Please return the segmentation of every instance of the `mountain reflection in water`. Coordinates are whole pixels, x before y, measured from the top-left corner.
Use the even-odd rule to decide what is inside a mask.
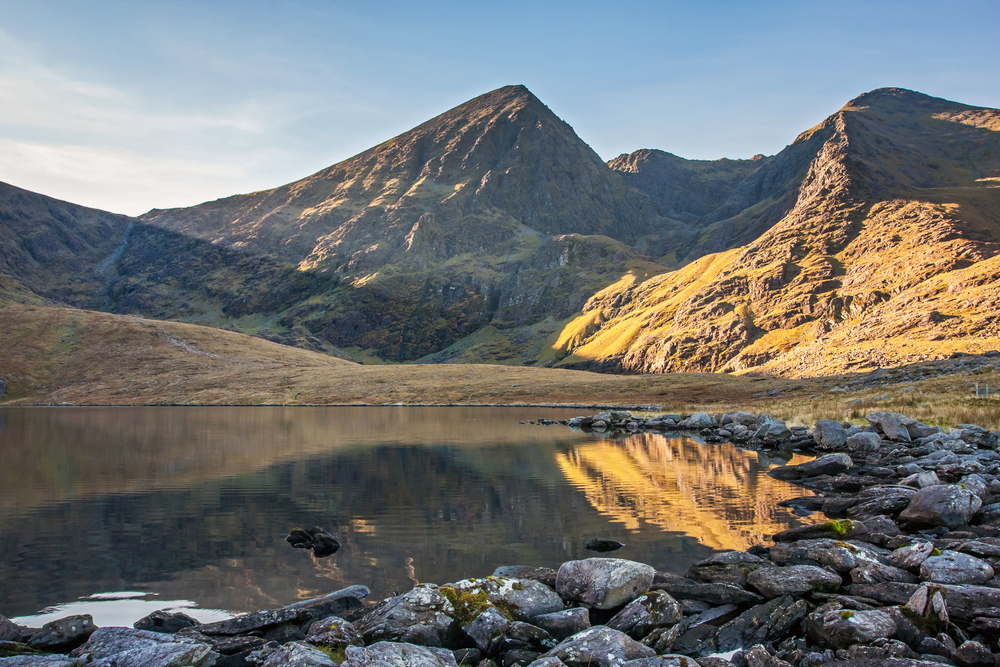
[[[667,437],[657,434],[640,434],[615,442],[598,442],[579,445],[564,453],[556,453],[557,463],[572,486],[582,491],[591,505],[602,514],[632,530],[639,530],[643,521],[665,531],[687,534],[714,550],[745,550],[788,526],[788,511],[775,505],[779,501],[803,495],[802,489],[761,474],[768,469],[756,452],[740,450],[730,445],[700,444],[688,437]],[[798,463],[807,459],[797,456],[790,463]]]
[[[628,546],[613,555],[646,562],[662,570],[680,571],[718,549],[745,548],[762,536],[801,523],[787,510],[773,506],[778,500],[802,494],[800,489],[764,476],[767,465],[757,455],[725,445],[704,445],[687,438],[646,434],[611,442],[560,426],[542,427],[518,424],[537,417],[567,418],[580,410],[457,408],[218,408],[128,408],[0,409],[0,613],[15,617],[103,592],[141,591],[165,600],[192,600],[204,608],[246,611],[279,606],[354,584],[369,585],[374,599],[409,589],[416,581],[442,583],[491,573],[498,565],[523,564],[556,567],[565,560],[593,556],[582,547],[592,537],[615,539]],[[290,527],[318,525],[334,533],[344,545],[334,556],[320,560],[283,542]]]

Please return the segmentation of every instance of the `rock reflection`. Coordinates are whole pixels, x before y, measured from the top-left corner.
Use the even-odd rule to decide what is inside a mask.
[[[596,510],[633,531],[638,531],[642,521],[666,531],[684,533],[715,550],[745,549],[763,542],[767,536],[789,527],[789,512],[776,506],[778,501],[803,495],[803,489],[774,479],[764,474],[772,462],[755,452],[738,449],[728,444],[712,445],[701,444],[688,437],[666,437],[656,434],[639,434],[616,442],[604,441],[585,443],[556,454],[557,463],[571,485],[582,491]],[[806,460],[798,456],[794,463]]]

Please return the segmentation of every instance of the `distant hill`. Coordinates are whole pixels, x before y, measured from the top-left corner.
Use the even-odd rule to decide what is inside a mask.
[[[967,106],[900,89],[881,89],[861,96],[774,156],[698,162],[648,148],[604,163],[580,137],[523,86],[508,86],[476,98],[370,150],[288,185],[180,209],[154,210],[136,219],[88,209],[0,183],[0,302],[74,307],[224,328],[359,361],[474,362],[563,366],[619,372],[750,370],[796,375],[898,364],[915,358],[999,347],[1000,111]]]

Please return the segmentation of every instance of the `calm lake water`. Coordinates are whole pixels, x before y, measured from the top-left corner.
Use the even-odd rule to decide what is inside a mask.
[[[498,565],[520,564],[556,567],[565,560],[593,556],[582,547],[592,537],[615,539],[628,545],[614,554],[678,573],[715,551],[748,547],[802,520],[774,504],[804,491],[763,474],[776,461],[725,444],[707,445],[693,439],[647,434],[612,440],[557,426],[519,425],[519,421],[576,416],[582,411],[502,408],[306,407],[174,407],[166,408],[0,408],[0,613],[10,617],[77,612],[94,613],[97,625],[128,624],[156,608],[181,607],[204,620],[292,603],[357,583],[371,587],[373,601],[421,582],[443,583],[491,574]],[[292,526],[327,528],[344,544],[337,554],[320,560],[283,542]],[[34,616],[20,621],[39,625],[50,618]]]

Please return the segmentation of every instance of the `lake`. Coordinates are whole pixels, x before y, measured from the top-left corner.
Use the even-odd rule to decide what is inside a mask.
[[[615,539],[628,546],[610,555],[646,562],[658,569],[683,573],[690,564],[720,550],[744,549],[803,521],[775,503],[807,492],[764,474],[769,467],[786,462],[724,444],[706,444],[691,436],[642,434],[612,440],[559,426],[520,424],[538,418],[562,419],[586,413],[578,409],[355,407],[83,407],[79,408],[0,408],[0,613],[35,626],[64,613],[93,613],[98,625],[129,624],[158,607],[175,607],[204,620],[292,603],[355,584],[370,586],[373,600],[410,589],[416,582],[442,583],[491,574],[497,566],[518,564],[557,567],[563,561],[597,555],[582,548],[591,537]],[[331,557],[320,559],[283,541],[291,528],[317,525],[335,534],[344,546]]]

